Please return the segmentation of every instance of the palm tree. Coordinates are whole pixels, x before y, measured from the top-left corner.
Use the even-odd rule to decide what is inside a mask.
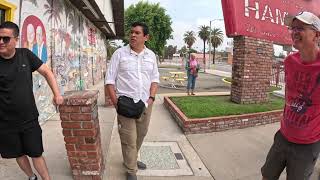
[[[62,12],[63,8],[61,0],[46,0],[47,2],[48,3],[44,5],[45,10],[46,10],[43,15],[48,15],[48,21],[51,22],[53,21],[53,27],[51,30],[51,39],[52,39],[51,43],[52,55],[55,54],[55,45],[53,33],[58,31],[55,31],[55,25],[59,23],[60,22],[61,24],[61,20],[60,13]],[[52,56],[51,57],[51,68],[54,69],[54,66]]]
[[[73,8],[70,2],[68,1],[63,1],[64,11],[66,15],[66,33],[67,31],[69,16],[73,15]]]
[[[184,35],[184,40],[186,44],[187,44],[189,49],[191,49],[192,45],[194,44],[196,39],[194,35],[194,32],[192,31],[186,31],[186,33]]]
[[[213,60],[212,62],[214,65],[215,61],[215,52],[216,48],[222,44],[223,42],[223,32],[222,30],[218,28],[214,28],[211,33],[211,42],[214,49],[213,50]],[[211,53],[210,51],[209,53]]]
[[[210,28],[211,27],[203,25],[199,27],[200,31],[199,30],[198,35],[203,41],[204,48],[203,49],[203,60],[204,64],[206,63],[205,56],[205,47],[206,41],[209,39],[210,31],[209,32]]]
[[[47,4],[44,5],[44,7],[46,10],[44,13],[44,15],[49,15],[48,20],[49,21],[53,20],[54,23],[57,24],[60,22],[61,24],[61,19],[60,15],[61,11],[62,13],[63,7],[61,0],[47,0]]]

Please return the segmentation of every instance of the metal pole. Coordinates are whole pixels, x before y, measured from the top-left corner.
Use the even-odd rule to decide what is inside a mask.
[[[212,20],[210,21],[210,25],[209,38],[209,59],[208,63],[209,67],[208,69],[210,69],[211,53],[211,32],[212,32],[211,28],[211,24]]]

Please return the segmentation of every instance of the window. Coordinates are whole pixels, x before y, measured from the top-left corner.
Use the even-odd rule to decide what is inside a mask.
[[[1,9],[0,7],[0,24],[5,21],[5,9]]]
[[[5,0],[0,0],[0,21],[1,23],[5,21],[13,21],[14,19],[14,11],[16,10],[16,6],[14,4],[10,3]]]

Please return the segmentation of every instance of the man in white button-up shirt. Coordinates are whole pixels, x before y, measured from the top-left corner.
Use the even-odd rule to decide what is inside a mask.
[[[107,71],[105,83],[110,97],[114,105],[118,111],[118,125],[121,142],[124,163],[123,163],[127,170],[127,180],[135,180],[137,179],[136,175],[137,169],[146,169],[146,164],[137,161],[138,152],[141,146],[148,129],[152,108],[159,82],[159,75],[156,57],[154,53],[149,49],[144,46],[149,37],[148,28],[144,23],[137,22],[132,24],[130,36],[130,45],[118,49],[113,55]],[[118,97],[125,97],[137,104],[144,104],[145,108],[140,118],[125,117],[127,116],[119,114],[120,105],[118,102]]]

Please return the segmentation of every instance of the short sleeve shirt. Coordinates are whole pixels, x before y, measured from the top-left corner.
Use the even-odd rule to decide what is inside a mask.
[[[281,122],[281,131],[284,136],[291,142],[299,144],[309,144],[314,143],[320,140],[320,57],[315,61],[311,63],[303,63],[300,57],[300,53],[295,53],[288,56],[285,60],[285,71],[286,93],[285,92],[286,101],[283,118]]]
[[[10,59],[5,59],[0,56],[0,130],[16,127],[25,123],[32,120],[37,119],[39,114],[36,106],[34,97],[33,92],[32,73],[36,70],[42,65],[42,61],[35,55],[29,50],[24,48],[17,48],[14,56]]]

